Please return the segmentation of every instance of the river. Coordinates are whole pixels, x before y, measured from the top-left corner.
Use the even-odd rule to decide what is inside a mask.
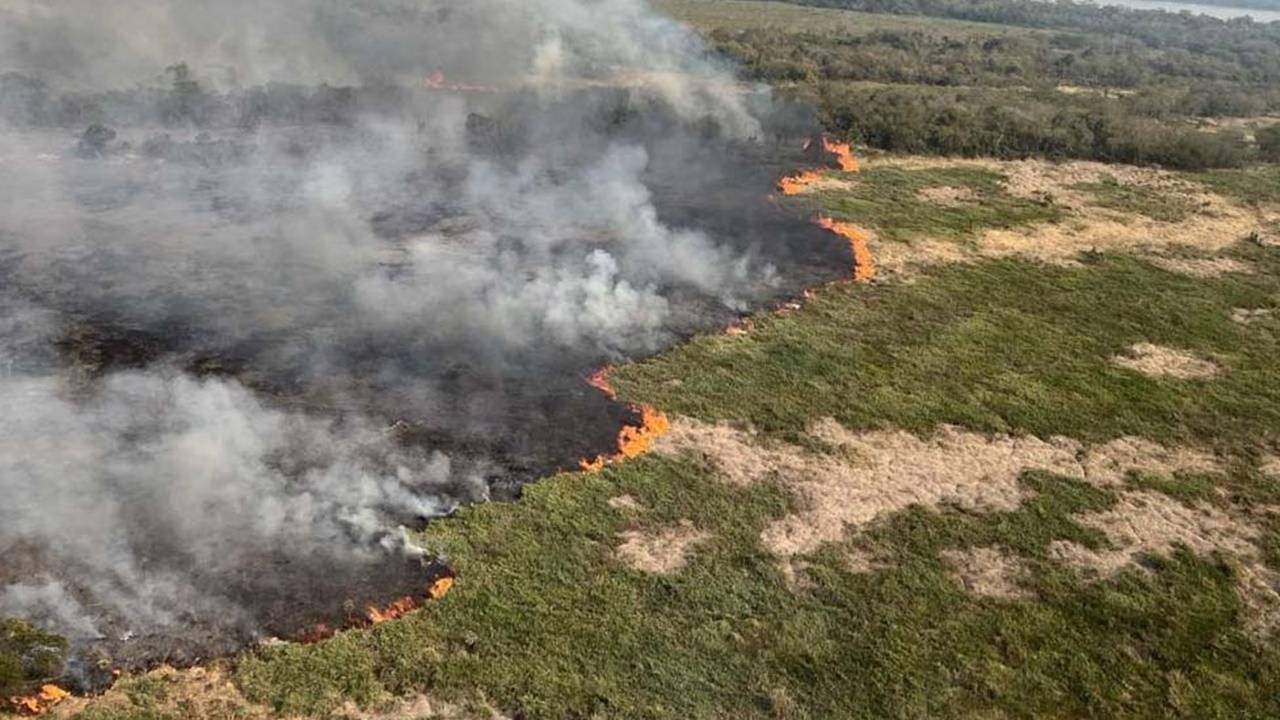
[[[1171,12],[1180,12],[1185,11],[1225,19],[1241,17],[1249,17],[1258,22],[1273,22],[1280,21],[1280,11],[1233,7],[1192,3],[1173,2],[1168,0],[1094,0],[1101,5],[1111,5],[1143,10],[1163,10]]]

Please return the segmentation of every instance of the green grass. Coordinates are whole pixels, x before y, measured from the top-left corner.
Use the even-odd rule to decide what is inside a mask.
[[[473,507],[428,529],[422,540],[457,567],[462,581],[448,598],[403,621],[342,635],[319,645],[264,648],[241,660],[236,678],[248,695],[283,713],[327,713],[347,699],[374,706],[387,696],[419,691],[475,706],[482,696],[525,718],[1133,717],[1275,717],[1280,711],[1280,649],[1247,635],[1232,562],[1181,550],[1110,580],[1091,583],[1051,558],[1049,543],[1063,539],[1098,548],[1106,539],[1074,518],[1113,506],[1115,492],[1039,472],[1022,477],[1031,498],[1017,510],[984,514],[911,508],[875,525],[861,538],[828,545],[809,558],[813,590],[793,594],[758,539],[764,526],[787,513],[794,500],[774,483],[734,488],[710,478],[696,465],[651,456],[592,475],[564,475],[537,484],[516,504]],[[1280,501],[1280,483],[1257,474],[1256,454],[1276,444],[1280,418],[1276,323],[1239,326],[1228,319],[1231,308],[1280,298],[1280,257],[1260,248],[1239,249],[1262,272],[1211,280],[1180,278],[1134,259],[1095,256],[1083,267],[1059,268],[1008,260],[944,269],[909,286],[830,286],[796,314],[760,316],[751,336],[704,338],[615,375],[624,396],[704,419],[746,421],[779,436],[796,436],[815,418],[832,415],[852,428],[897,427],[923,431],[948,421],[978,429],[1070,435],[1094,441],[1134,433],[1168,442],[1209,444],[1233,457],[1228,479],[1130,477],[1130,486],[1165,492],[1181,500],[1267,505]],[[612,557],[623,529],[656,530],[683,521],[711,534],[681,573],[661,578],[630,570]],[[995,545],[1023,559],[1028,599],[1000,600],[968,594],[947,572],[942,550]],[[1214,380],[1187,383],[1152,379],[1112,367],[1106,358],[1141,339],[1216,355],[1230,370]],[[843,558],[855,542],[884,562],[874,573],[852,573]],[[633,518],[608,506],[608,498],[626,493],[647,509]],[[1280,528],[1269,527],[1261,543],[1269,563],[1280,557]]]
[[[959,166],[917,169],[880,166],[868,168],[857,174],[830,173],[851,183],[848,189],[827,190],[787,198],[792,205],[802,208],[821,209],[837,218],[873,228],[882,240],[909,241],[925,237],[958,240],[970,238],[986,228],[1001,228],[1057,220],[1062,212],[1052,205],[1013,196],[1004,188],[1004,175],[978,168]],[[919,194],[927,188],[955,187],[972,194],[972,199],[946,204],[927,200]]]
[[[1111,176],[1104,176],[1095,182],[1077,184],[1072,188],[1089,194],[1095,206],[1128,213],[1142,215],[1161,222],[1178,222],[1186,219],[1195,209],[1194,204],[1186,198],[1164,192],[1156,188],[1137,186],[1124,183]]]
[[[284,712],[327,712],[346,697],[369,703],[388,693],[425,689],[439,698],[502,697],[504,708],[526,718],[761,718],[1031,716],[1078,717],[1265,717],[1280,711],[1280,656],[1275,648],[1257,646],[1241,631],[1241,609],[1229,564],[1181,552],[1153,564],[1154,573],[1129,572],[1112,581],[1091,584],[1046,558],[1049,541],[1067,539],[1096,546],[1102,539],[1071,521],[1072,513],[1105,509],[1116,497],[1080,482],[1035,473],[1023,478],[1036,497],[1018,511],[981,515],[910,510],[874,530],[868,539],[889,562],[884,570],[859,574],[845,568],[838,545],[819,551],[810,570],[818,585],[811,593],[792,594],[757,539],[766,522],[786,512],[787,497],[778,487],[730,488],[683,464],[651,457],[595,476],[563,476],[535,486],[522,503],[470,508],[455,520],[437,524],[425,537],[457,564],[464,581],[450,597],[403,622],[345,635],[320,645],[264,649],[242,662],[238,680],[250,695]],[[682,573],[658,578],[626,569],[610,558],[617,531],[661,526],[686,519],[714,535]],[[1025,582],[1036,601],[1002,601],[972,596],[951,579],[938,555],[941,549],[999,544],[1022,556],[1031,569]],[[606,505],[608,497],[628,492],[650,510],[632,522]]]
[[[831,416],[851,428],[904,428],[923,433],[944,422],[985,431],[1067,435],[1094,442],[1134,434],[1168,443],[1206,444],[1236,450],[1280,437],[1280,347],[1274,320],[1243,326],[1229,321],[1232,308],[1274,306],[1280,296],[1280,256],[1264,248],[1240,247],[1240,256],[1258,266],[1258,273],[1210,279],[1183,277],[1131,258],[1092,255],[1078,268],[1055,268],[1014,260],[945,268],[918,283],[865,289],[848,285],[830,288],[794,316],[758,318],[755,332],[743,338],[709,337],[695,340],[655,360],[621,369],[613,378],[623,397],[707,420],[745,420],[766,432],[795,437],[816,417]],[[1112,366],[1107,360],[1143,340],[1216,358],[1227,370],[1213,379],[1191,383],[1150,377]],[[679,388],[666,382],[680,377]]]
[[[1218,170],[1187,174],[1188,178],[1206,185],[1217,192],[1251,206],[1280,206],[1280,164],[1271,164],[1240,170]]]

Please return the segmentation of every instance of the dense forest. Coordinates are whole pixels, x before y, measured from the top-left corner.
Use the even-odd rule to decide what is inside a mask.
[[[940,17],[936,28],[802,31],[765,27],[719,27],[708,33],[716,48],[741,63],[749,77],[783,86],[818,100],[830,128],[858,141],[888,150],[1002,157],[1040,156],[1158,164],[1187,169],[1239,166],[1274,153],[1273,133],[1212,129],[1213,118],[1249,118],[1280,113],[1280,25],[1070,3],[1045,3],[1010,0],[804,0],[801,4]],[[982,22],[988,25],[956,24],[956,19]]]

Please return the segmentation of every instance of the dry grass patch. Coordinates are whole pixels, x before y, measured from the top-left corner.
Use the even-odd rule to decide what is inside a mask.
[[[1168,449],[1129,437],[1089,449],[1072,439],[980,434],[945,425],[925,439],[903,431],[851,432],[830,419],[818,422],[810,431],[812,436],[837,450],[829,455],[786,444],[766,442],[743,430],[681,418],[674,420],[672,432],[658,444],[660,453],[700,457],[718,477],[737,486],[773,479],[783,484],[796,498],[798,512],[772,522],[760,536],[765,548],[784,560],[810,554],[826,543],[836,542],[882,518],[915,505],[929,507],[950,506],[983,511],[1017,509],[1027,493],[1019,477],[1032,469],[1086,479],[1101,485],[1117,485],[1128,472],[1163,474],[1216,471],[1217,466],[1210,456],[1197,452]]]
[[[686,520],[679,525],[652,533],[637,531],[625,531],[618,536],[623,540],[616,552],[620,560],[633,569],[650,574],[669,574],[677,572],[687,564],[688,556],[695,547],[709,538],[709,534],[699,530]]]
[[[235,718],[239,720],[261,720],[276,717],[267,707],[249,702],[231,680],[221,663],[183,670],[163,667],[146,674],[121,680],[101,696],[94,698],[73,698],[58,706],[48,716],[52,718],[73,718],[89,708],[95,717],[122,718],[177,717],[205,720]]]
[[[868,159],[867,167],[884,165],[906,169],[931,169],[963,167],[1003,174],[1006,178],[1004,186],[1011,195],[1055,206],[1068,213],[1063,221],[1024,227],[989,229],[971,243],[947,249],[928,243],[914,243],[898,248],[876,248],[879,265],[890,274],[909,273],[913,267],[983,258],[1016,256],[1069,265],[1080,254],[1091,251],[1114,252],[1153,257],[1178,249],[1217,254],[1248,236],[1266,237],[1280,215],[1274,208],[1246,208],[1178,174],[1161,170],[1081,161],[1058,163],[1041,160],[1002,161],[890,156],[879,156]],[[1081,187],[1108,181],[1156,196],[1174,197],[1191,210],[1176,223],[1158,220],[1135,212],[1099,207]],[[1224,258],[1205,260],[1165,260],[1161,264],[1172,271],[1203,276],[1248,271],[1249,265]]]
[[[1280,480],[1280,455],[1272,456],[1264,460],[1259,470],[1265,475],[1275,479]]]
[[[1183,380],[1212,378],[1218,374],[1220,368],[1214,363],[1196,356],[1186,351],[1150,343],[1140,343],[1131,347],[1126,355],[1112,357],[1112,364],[1153,377],[1170,377]]]
[[[1077,522],[1103,532],[1109,547],[1090,549],[1067,541],[1056,541],[1050,549],[1058,560],[1107,578],[1127,568],[1140,568],[1142,556],[1167,555],[1178,545],[1200,554],[1218,553],[1238,564],[1238,590],[1249,612],[1249,628],[1257,634],[1271,633],[1280,618],[1280,577],[1263,563],[1258,544],[1262,532],[1246,519],[1203,503],[1192,506],[1158,492],[1133,491],[1123,493],[1115,506],[1105,511],[1080,517]]]
[[[1274,316],[1274,310],[1265,308],[1236,308],[1232,310],[1231,317],[1232,321],[1241,324],[1247,325],[1258,321],[1265,320]]]
[[[949,186],[937,186],[920,189],[918,196],[924,201],[943,206],[955,206],[977,201],[979,197],[973,189],[967,187]]]
[[[1168,271],[1199,278],[1215,278],[1231,273],[1248,274],[1254,271],[1253,266],[1237,259],[1224,257],[1200,258],[1157,257],[1148,258],[1152,263]]]
[[[1216,475],[1222,472],[1221,463],[1211,454],[1201,450],[1179,447],[1169,448],[1143,438],[1123,437],[1090,449],[1082,461],[1083,478],[1096,486],[1120,486],[1132,472],[1150,476],[1171,477],[1181,474]]]
[[[1026,569],[1019,558],[998,547],[977,547],[960,550],[944,550],[941,556],[951,567],[956,578],[968,591],[981,596],[1004,599],[1014,599],[1027,597],[1029,593],[1019,585],[1019,579],[1025,575]]]
[[[609,507],[622,512],[641,512],[644,508],[632,495],[622,495],[611,498],[608,502]]]

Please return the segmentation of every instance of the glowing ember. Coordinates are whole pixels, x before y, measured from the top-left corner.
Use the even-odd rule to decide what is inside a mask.
[[[854,280],[860,282],[868,282],[874,278],[876,271],[874,261],[869,249],[867,233],[854,224],[837,221],[831,218],[819,215],[815,220],[816,224],[823,228],[835,233],[848,240],[853,250],[855,262],[854,273]]]
[[[606,366],[592,374],[587,381],[589,385],[603,393],[612,400],[616,400],[617,396],[616,392],[612,387],[607,376],[613,367]]]
[[[840,169],[844,172],[859,172],[859,163],[852,151],[851,145],[847,143],[838,142],[824,136],[823,141],[824,149],[829,153],[836,157]]]
[[[10,705],[17,713],[30,716],[43,714],[70,697],[70,693],[55,685],[48,684],[43,686],[37,695],[22,697],[14,697],[9,699]]]
[[[429,89],[436,90],[458,92],[488,93],[499,92],[495,87],[483,86],[454,83],[448,81],[442,72],[437,71],[424,80],[425,87]]]
[[[336,630],[327,624],[321,623],[308,628],[298,634],[297,641],[303,644],[314,644],[328,639],[336,635]]]
[[[636,457],[650,451],[657,439],[670,430],[670,421],[664,414],[649,406],[633,406],[632,409],[641,414],[641,424],[637,426],[624,426],[617,437],[618,452],[611,456],[601,455],[594,459],[580,461],[580,468],[587,472],[598,472],[610,463],[623,459]],[[608,373],[613,368],[605,368],[592,375],[588,382],[613,400],[618,395],[608,380]]]

